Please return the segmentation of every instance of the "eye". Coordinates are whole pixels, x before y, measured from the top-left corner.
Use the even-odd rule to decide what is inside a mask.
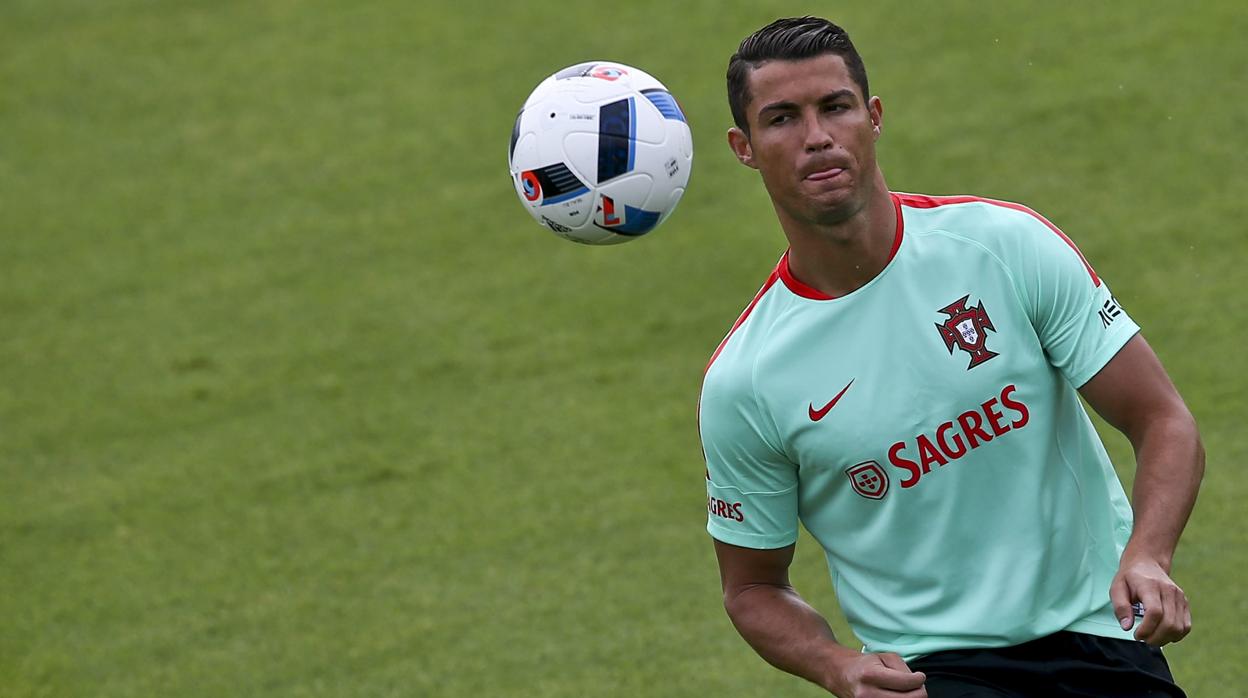
[[[772,118],[769,122],[770,125],[779,125],[790,120],[792,117],[788,114],[781,114]]]

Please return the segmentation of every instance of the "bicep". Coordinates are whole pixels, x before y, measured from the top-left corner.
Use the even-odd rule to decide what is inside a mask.
[[[795,544],[773,549],[757,549],[738,546],[713,539],[720,572],[722,586],[726,596],[732,596],[748,588],[760,585],[782,587],[789,586],[788,570],[794,556]]]
[[[1091,378],[1078,390],[1092,408],[1111,425],[1130,437],[1154,418],[1176,417],[1191,419],[1190,414],[1157,356],[1141,335],[1136,334]]]

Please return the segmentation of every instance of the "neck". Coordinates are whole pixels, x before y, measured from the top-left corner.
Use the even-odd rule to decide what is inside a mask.
[[[897,228],[897,213],[882,175],[877,171],[875,186],[865,205],[845,220],[829,224],[798,220],[781,214],[781,223],[790,245],[788,258],[789,270],[801,282],[832,297],[843,296],[865,285],[883,270],[890,258]]]

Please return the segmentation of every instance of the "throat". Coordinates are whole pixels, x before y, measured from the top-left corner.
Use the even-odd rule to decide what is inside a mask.
[[[878,205],[867,206],[858,216],[834,226],[820,226],[804,230],[786,231],[791,248],[786,257],[787,271],[797,282],[830,298],[844,296],[864,286],[881,273],[895,255],[901,239],[900,213],[892,196],[885,191]]]

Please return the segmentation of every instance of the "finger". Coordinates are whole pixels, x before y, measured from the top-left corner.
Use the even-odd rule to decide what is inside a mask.
[[[921,688],[924,684],[926,677],[924,673],[894,669],[890,667],[877,665],[863,672],[862,677],[862,683],[868,686],[900,692],[912,691]]]
[[[1189,615],[1186,596],[1181,588],[1176,585],[1170,584],[1168,591],[1168,602],[1169,608],[1166,620],[1168,631],[1165,638],[1165,642],[1177,642],[1186,636],[1190,629]]]
[[[909,667],[899,655],[895,653],[883,653],[876,655],[883,665],[891,669],[907,672],[911,671]]]
[[[860,694],[865,698],[929,698],[925,688],[921,688],[905,691],[897,691],[886,689],[870,689],[864,694]]]
[[[1182,591],[1175,585],[1171,585],[1168,596],[1168,609],[1166,623],[1168,627],[1167,642],[1174,642],[1182,639],[1185,633],[1183,628],[1184,618]]]
[[[914,689],[904,690],[896,690],[878,687],[863,683],[859,685],[853,695],[857,698],[927,698],[928,694],[925,687],[919,687]]]
[[[1119,574],[1115,576],[1110,588],[1110,597],[1115,615],[1124,630],[1130,630],[1135,620],[1128,586],[1123,575]]]
[[[1181,588],[1176,589],[1180,635],[1175,641],[1181,640],[1189,634],[1191,630],[1191,617],[1189,600]]]
[[[1157,589],[1158,599],[1157,606],[1161,612],[1161,616],[1155,628],[1149,633],[1139,638],[1152,646],[1160,647],[1170,641],[1176,628],[1176,611],[1173,590],[1170,585],[1163,584]]]
[[[1152,639],[1165,614],[1165,610],[1158,589],[1153,584],[1137,591],[1137,596],[1145,609],[1145,615],[1136,628],[1134,635],[1135,639],[1147,642]]]
[[[913,672],[900,656],[894,653],[885,653],[878,656],[881,662],[889,671],[893,672],[892,677],[887,679],[888,683],[878,684],[884,687],[904,691],[917,689],[923,686],[926,676],[921,672]]]

